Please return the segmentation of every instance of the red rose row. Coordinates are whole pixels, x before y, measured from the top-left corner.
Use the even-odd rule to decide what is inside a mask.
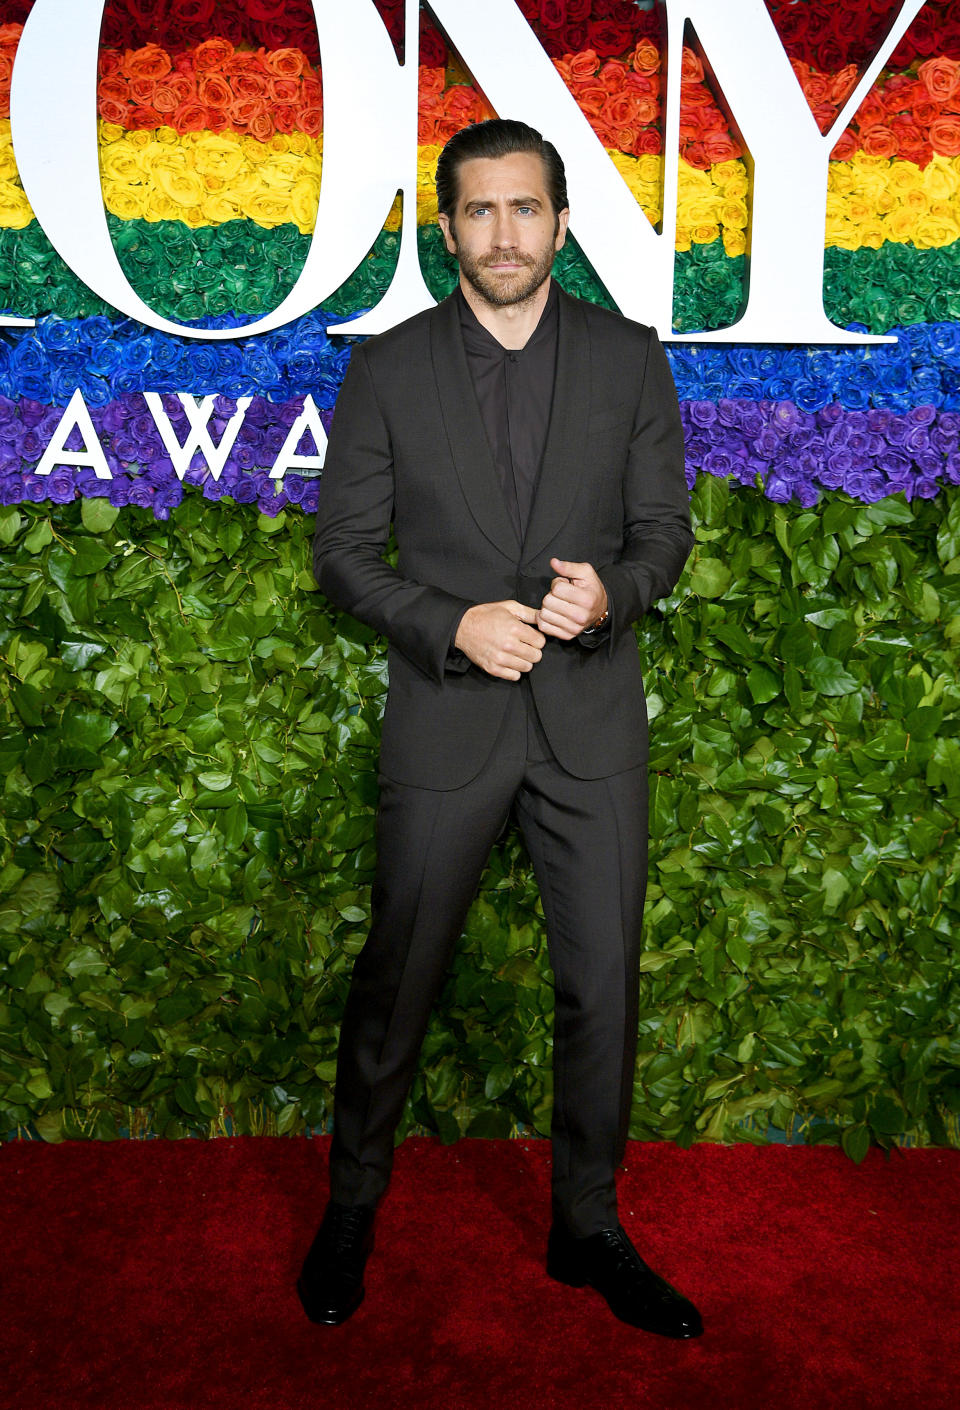
[[[898,5],[888,0],[804,0],[802,4],[787,0],[764,0],[781,40],[791,58],[801,60],[823,73],[833,73],[850,63],[861,66],[872,57]],[[928,0],[887,62],[888,70],[905,70],[931,57],[940,56],[960,60],[960,8],[955,0]]]
[[[107,0],[101,31],[102,46],[116,49],[139,48],[148,38],[172,54],[195,48],[215,32],[239,46],[270,49],[298,48],[314,66],[321,61],[311,0]],[[645,34],[657,33],[655,14],[638,10],[631,0],[518,0],[520,7],[551,56],[590,46],[603,57],[625,54]],[[445,67],[449,57],[446,41],[425,12],[421,12],[419,62],[424,67]],[[393,40],[399,47],[404,39],[404,0],[373,0]],[[22,23],[31,9],[32,0],[0,0],[0,22]]]
[[[833,74],[852,63],[860,67],[871,57],[889,24],[894,0],[769,0],[764,1],[790,58],[801,60],[824,74]],[[547,51],[554,58],[592,48],[601,57],[620,57],[646,36],[659,43],[659,22],[655,10],[641,11],[621,0],[516,0]],[[903,70],[936,55],[960,60],[960,6],[956,0],[928,0],[888,62],[888,68]]]
[[[314,65],[320,61],[311,0],[106,0],[101,43],[111,48],[138,48],[149,38],[172,53],[194,48],[215,31],[239,46],[300,49]],[[893,0],[766,0],[767,7],[791,58],[801,60],[822,73],[831,74],[851,63],[861,64],[872,52],[889,19]],[[516,0],[551,57],[593,49],[601,58],[622,57],[644,37],[657,37],[659,24],[654,10],[639,10],[630,0]],[[955,0],[928,0],[891,59],[890,68],[905,69],[936,54],[960,60],[960,8]],[[421,21],[421,64],[432,68],[446,65],[448,55],[445,40],[424,14]],[[374,0],[395,43],[403,40],[403,0]],[[32,0],[0,0],[0,22],[23,22],[31,8]]]

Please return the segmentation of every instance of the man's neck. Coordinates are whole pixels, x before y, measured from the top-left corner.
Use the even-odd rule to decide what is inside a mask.
[[[513,350],[523,348],[537,327],[547,301],[551,286],[551,277],[547,278],[529,298],[517,304],[502,306],[493,305],[483,298],[461,274],[460,279],[460,288],[468,304],[480,323],[503,347]]]

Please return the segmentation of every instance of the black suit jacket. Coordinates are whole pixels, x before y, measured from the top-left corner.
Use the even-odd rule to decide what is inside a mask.
[[[314,573],[330,601],[382,633],[388,640],[389,691],[383,726],[381,772],[396,781],[436,789],[459,788],[479,772],[493,747],[514,683],[491,677],[448,649],[459,617],[471,605],[511,598],[538,607],[552,580],[551,556],[592,563],[607,588],[611,623],[599,641],[550,639],[528,679],[544,731],[562,767],[581,778],[600,778],[642,763],[647,754],[647,718],[633,622],[676,584],[693,543],[676,390],[655,331],[560,291],[557,366],[551,423],[536,493],[522,544],[508,513],[470,379],[454,297],[355,348],[337,403],[321,485],[314,543]],[[399,551],[396,569],[383,560],[392,521]]]

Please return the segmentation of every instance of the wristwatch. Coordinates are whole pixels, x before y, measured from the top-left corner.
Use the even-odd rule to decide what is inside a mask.
[[[609,607],[587,628],[583,629],[580,635],[587,635],[598,631],[607,624],[610,616]]]

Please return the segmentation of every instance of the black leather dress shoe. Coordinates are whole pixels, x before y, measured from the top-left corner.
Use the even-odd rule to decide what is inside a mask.
[[[570,1235],[563,1225],[555,1222],[551,1229],[548,1243],[547,1272],[553,1279],[575,1287],[592,1286],[606,1299],[614,1315],[631,1326],[672,1338],[693,1338],[703,1333],[702,1321],[696,1307],[646,1265],[620,1224],[581,1239]]]
[[[328,1204],[320,1227],[308,1252],[296,1285],[301,1302],[309,1319],[315,1323],[337,1325],[347,1320],[362,1302],[364,1295],[363,1275],[366,1262],[372,1249],[375,1205],[347,1206],[331,1200]]]

